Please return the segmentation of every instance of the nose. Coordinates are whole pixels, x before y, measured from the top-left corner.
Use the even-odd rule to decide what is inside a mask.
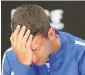
[[[34,53],[33,55],[32,61],[33,63],[37,62],[38,59],[37,58]]]

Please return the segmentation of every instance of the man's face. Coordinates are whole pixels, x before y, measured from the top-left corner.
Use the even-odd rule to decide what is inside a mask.
[[[52,47],[52,43],[50,39],[48,38],[43,37],[41,34],[37,34],[34,38],[32,42],[31,46],[33,53],[33,61],[32,59],[33,63],[34,63],[39,66],[43,65],[44,64],[48,61],[48,57],[50,53],[50,52],[53,48]]]

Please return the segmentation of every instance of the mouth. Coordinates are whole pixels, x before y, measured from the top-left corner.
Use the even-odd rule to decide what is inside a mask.
[[[33,63],[37,65],[44,63],[45,63],[49,60],[47,59],[45,62],[44,59],[40,59],[34,62]]]
[[[32,62],[36,64],[40,63],[40,60],[38,60],[34,62]]]

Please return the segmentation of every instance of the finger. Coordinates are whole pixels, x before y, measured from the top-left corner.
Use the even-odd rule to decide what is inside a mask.
[[[30,32],[29,28],[26,33],[22,39],[22,44],[21,45],[23,53],[24,51],[25,53],[25,50],[26,42],[29,36]]]
[[[29,38],[26,44],[26,47],[29,48],[32,42],[33,37],[32,33],[29,37]]]
[[[18,35],[18,37],[20,40],[23,36],[25,32],[26,27],[24,26],[23,26],[20,31]]]
[[[14,31],[14,35],[17,35],[20,29],[20,25],[17,25],[16,29]]]
[[[13,33],[12,33],[10,38],[11,46],[14,48],[16,44],[16,41],[17,35],[20,29],[20,25],[18,25]]]
[[[22,43],[21,43],[23,36],[25,32],[26,27],[24,26],[23,26],[20,31],[18,35],[17,42],[17,48],[18,50],[22,50],[21,47]]]
[[[20,25],[18,25],[15,30],[13,34],[15,38],[18,34],[20,29]]]
[[[28,29],[22,40],[25,44],[30,34],[30,30]]]
[[[13,34],[12,35],[12,43],[15,45],[17,41],[17,36],[18,34],[20,29],[20,25],[18,25],[15,30]]]

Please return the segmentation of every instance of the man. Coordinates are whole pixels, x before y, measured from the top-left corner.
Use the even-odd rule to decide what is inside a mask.
[[[85,75],[85,40],[83,40],[77,37],[71,35],[65,32],[63,32],[59,31],[54,28],[50,26],[50,24],[49,20],[44,11],[43,8],[37,5],[23,5],[19,7],[18,7],[15,12],[12,19],[11,24],[12,34],[10,38],[11,43],[11,47],[7,50],[5,52],[3,57],[2,68],[2,75],[12,75],[10,74],[19,75]],[[49,68],[48,64],[49,65],[51,66]],[[47,63],[48,65],[46,65]]]

